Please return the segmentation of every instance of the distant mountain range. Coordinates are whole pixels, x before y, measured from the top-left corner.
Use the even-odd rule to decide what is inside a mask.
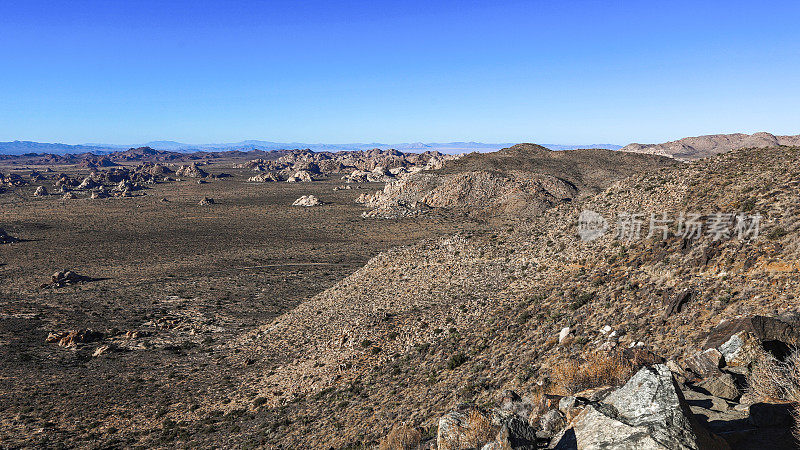
[[[103,154],[129,148],[148,147],[158,150],[190,153],[197,151],[242,151],[261,150],[266,151],[292,149],[309,149],[315,151],[338,151],[382,149],[394,149],[405,152],[437,151],[449,154],[467,153],[476,151],[483,152],[494,151],[509,147],[516,143],[489,143],[467,142],[431,143],[407,143],[393,144],[371,143],[329,144],[313,144],[296,142],[284,143],[255,140],[247,140],[242,142],[213,144],[189,144],[172,141],[154,141],[141,144],[125,145],[94,143],[75,145],[56,143],[44,143],[24,141],[0,142],[0,154],[15,155],[30,153],[70,154],[75,153],[86,153]],[[564,150],[582,148],[602,148],[616,150],[622,146],[607,144],[572,145],[542,144],[553,150]]]

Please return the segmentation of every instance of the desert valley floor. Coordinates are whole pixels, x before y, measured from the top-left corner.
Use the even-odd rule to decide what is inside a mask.
[[[268,321],[347,276],[381,251],[461,229],[477,228],[471,221],[450,222],[433,216],[392,221],[367,220],[359,217],[364,208],[352,202],[361,193],[383,186],[377,183],[365,183],[346,190],[333,190],[343,183],[338,179],[301,183],[244,183],[249,174],[228,166],[205,170],[231,173],[235,176],[198,184],[195,179],[153,185],[131,197],[64,200],[61,196],[33,197],[32,186],[0,195],[0,225],[22,241],[0,247],[0,408],[3,412],[0,442],[21,444],[20,436],[28,436],[34,445],[90,445],[101,433],[113,441],[115,423],[130,427],[125,417],[146,410],[153,422],[140,424],[142,434],[159,432],[152,442],[160,442],[162,415],[169,410],[196,408],[208,395],[224,398],[224,390],[239,390],[236,372],[243,369],[224,361],[225,352],[237,349],[218,350],[236,337]],[[95,346],[69,350],[45,341],[49,333],[75,329],[90,329],[134,343],[138,349],[110,352],[104,357],[92,357]],[[54,289],[42,288],[56,271],[68,269],[97,281]],[[315,208],[291,207],[293,200],[312,193],[326,204]],[[205,196],[215,199],[213,205],[198,205]],[[89,173],[65,167],[66,174]]]

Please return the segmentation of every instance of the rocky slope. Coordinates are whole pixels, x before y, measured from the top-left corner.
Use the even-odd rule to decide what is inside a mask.
[[[285,448],[302,443],[337,447],[362,442],[377,442],[399,418],[434,431],[436,418],[462,401],[481,404],[492,401],[499,388],[529,393],[558,378],[560,363],[582,360],[594,350],[635,347],[648,349],[683,366],[704,340],[706,334],[722,320],[745,314],[783,314],[797,311],[800,214],[800,149],[743,149],[679,167],[664,168],[618,182],[597,195],[543,211],[541,218],[496,230],[452,236],[386,252],[343,281],[235,344],[253,365],[253,378],[245,383],[278,421],[301,416],[309,425],[278,426],[264,439]],[[579,214],[585,208],[610,218],[629,212],[678,214],[682,212],[746,212],[763,216],[758,240],[718,239],[703,233],[696,241],[675,236],[625,241],[608,234],[587,244],[575,234]],[[247,404],[253,398],[240,398],[236,404]]]
[[[605,150],[581,150],[551,151],[535,144],[521,144],[490,154],[474,153],[446,163],[439,170],[411,173],[387,184],[383,191],[362,195],[357,201],[372,209],[364,217],[392,217],[413,215],[429,208],[442,208],[483,219],[500,216],[532,217],[553,206],[595,193],[607,187],[612,181],[653,168],[671,166],[673,162],[665,158],[636,155]]]
[[[729,134],[708,135],[695,137],[689,137],[674,141],[658,144],[643,144],[633,143],[623,147],[620,151],[660,155],[682,160],[694,160],[741,148],[763,148],[779,146],[800,146],[800,135],[786,136],[777,136],[764,132],[759,132],[751,135],[739,133]]]

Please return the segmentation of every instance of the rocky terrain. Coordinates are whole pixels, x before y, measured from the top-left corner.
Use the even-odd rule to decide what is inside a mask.
[[[693,160],[711,156],[733,150],[744,148],[764,148],[780,146],[800,146],[800,135],[786,136],[776,136],[766,132],[761,132],[750,135],[741,133],[710,135],[683,138],[678,140],[659,144],[643,144],[633,143],[623,147],[620,151],[651,154],[671,157],[680,160]]]
[[[383,152],[330,157],[301,151],[274,158],[230,159],[225,164],[187,161],[176,167],[154,162],[93,169],[4,168],[1,218],[7,242],[0,246],[0,273],[10,281],[1,287],[0,352],[6,363],[0,371],[0,441],[9,446],[323,448],[794,448],[792,411],[800,399],[795,346],[800,345],[800,265],[800,148],[745,148],[684,164],[669,158],[596,150],[553,152],[527,143],[492,155],[472,155],[448,161]],[[363,220],[357,198],[388,203],[397,213],[392,220]],[[309,172],[312,181],[259,183],[246,181],[255,173],[296,176],[299,171]],[[355,171],[385,176],[386,188],[364,176],[367,197],[353,177]],[[130,195],[91,199],[87,192],[110,191],[122,182]],[[45,184],[49,192],[77,193],[73,201],[34,192]]]
[[[352,202],[362,188],[379,189],[379,183],[342,183],[341,174],[321,174],[311,183],[247,183],[251,171],[235,167],[243,160],[235,159],[170,163],[132,161],[94,169],[77,165],[12,165],[0,166],[3,181],[0,199],[0,355],[0,448],[175,446],[185,438],[174,412],[194,413],[208,395],[222,401],[220,394],[237,390],[239,372],[249,370],[246,364],[229,365],[223,358],[233,340],[344,278],[381,251],[434,236],[475,228],[479,224],[446,222],[437,217],[377,224],[358,218],[362,208]],[[312,208],[291,206],[294,201],[306,195],[323,204]],[[235,440],[235,413],[218,428]],[[193,421],[199,434],[212,436],[211,425]]]
[[[256,369],[246,385],[254,387],[250,398],[239,398],[241,408],[254,399],[281,425],[261,437],[272,446],[289,448],[304,443],[319,447],[336,447],[380,441],[399,422],[422,429],[421,439],[435,437],[441,416],[465,401],[477,406],[493,404],[502,390],[511,389],[524,398],[539,395],[572,395],[593,383],[569,383],[564,374],[596,361],[595,353],[639,349],[668,364],[688,382],[701,383],[719,376],[720,359],[712,363],[712,372],[693,369],[692,357],[705,348],[707,336],[723,322],[760,314],[773,317],[797,314],[798,275],[798,203],[800,199],[800,149],[745,149],[676,168],[662,168],[615,183],[599,194],[546,210],[540,219],[520,222],[499,230],[463,233],[385,252],[346,279],[237,342]],[[667,237],[625,241],[609,235],[586,244],[576,236],[577,215],[585,208],[611,216],[626,212],[659,213],[727,211],[758,213],[763,216],[761,237],[753,240]],[[689,385],[679,387],[694,404],[692,414],[736,448],[752,448],[761,436],[765,422],[753,413],[765,399],[741,397],[748,387],[740,382],[731,401],[699,396]],[[790,448],[794,445],[784,418],[779,429],[766,432]],[[724,373],[739,380],[748,375],[739,368]],[[784,334],[783,345],[797,345],[796,335]],[[740,412],[721,420],[731,410]],[[786,320],[796,329],[797,319]]]
[[[604,150],[578,150],[552,151],[534,144],[521,144],[497,152],[486,154],[473,153],[432,170],[410,173],[394,181],[390,180],[382,191],[362,194],[356,201],[370,208],[365,217],[394,217],[415,215],[433,208],[441,208],[482,219],[502,217],[534,217],[548,208],[599,192],[615,180],[658,167],[668,167],[676,164],[669,159]]]

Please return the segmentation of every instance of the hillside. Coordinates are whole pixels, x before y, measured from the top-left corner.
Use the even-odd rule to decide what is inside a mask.
[[[762,148],[780,146],[800,146],[800,135],[788,136],[777,136],[764,132],[760,132],[751,135],[739,133],[729,134],[708,135],[695,137],[689,137],[674,141],[658,144],[643,144],[633,143],[623,147],[620,151],[659,155],[666,156],[680,160],[694,160],[741,148]]]
[[[667,158],[597,149],[554,151],[535,144],[519,144],[500,151],[486,154],[473,153],[446,163],[438,170],[413,173],[387,184],[382,192],[362,196],[360,201],[373,210],[365,216],[390,217],[415,214],[430,208],[441,208],[483,219],[503,216],[530,217],[560,203],[573,201],[585,195],[596,193],[607,187],[614,181],[636,173],[676,165],[675,161]]]
[[[259,435],[265,444],[285,448],[301,445],[342,447],[359,442],[377,442],[398,420],[430,430],[439,416],[464,401],[479,405],[493,402],[504,388],[525,394],[535,392],[544,380],[557,379],[559,363],[578,361],[602,346],[625,348],[638,345],[683,365],[719,321],[745,315],[798,313],[795,300],[800,293],[797,262],[800,255],[800,149],[742,149],[706,160],[625,179],[592,197],[546,210],[540,218],[495,231],[464,233],[386,252],[328,290],[231,345],[242,352],[234,361],[248,361],[252,372],[229,408],[250,408],[254,399],[268,409],[259,409],[243,436]],[[764,215],[760,237],[751,241],[732,239],[714,241],[708,234],[695,241],[675,237],[624,242],[609,235],[587,244],[576,237],[576,220],[583,209],[595,210],[608,218],[617,213],[744,211]],[[687,289],[693,293],[687,303],[676,310],[668,308],[675,296]],[[559,331],[566,327],[570,338],[559,345]],[[264,432],[263,422],[277,424]]]

